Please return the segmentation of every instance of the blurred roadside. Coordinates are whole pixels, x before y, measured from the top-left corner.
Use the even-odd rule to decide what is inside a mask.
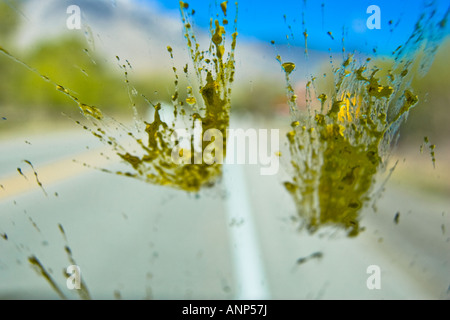
[[[232,184],[195,195],[105,173],[94,168],[121,169],[110,149],[72,120],[86,121],[81,115],[76,104],[30,70],[0,54],[0,142],[3,200],[0,204],[2,215],[0,235],[8,233],[9,240],[2,242],[0,298],[23,297],[53,297],[49,287],[22,259],[22,252],[39,255],[40,259],[55,271],[67,263],[57,224],[63,225],[70,238],[70,246],[84,270],[94,297],[110,298],[120,289],[124,297],[169,298],[233,298],[240,289],[234,273],[232,251],[242,243],[233,241],[227,232],[232,228],[240,228],[249,221],[227,217],[227,193]],[[448,206],[450,191],[450,118],[446,109],[450,102],[448,56],[450,40],[442,45],[428,74],[423,78],[414,80],[413,86],[420,99],[401,129],[401,138],[390,159],[387,171],[399,160],[378,204],[380,215],[366,214],[368,229],[359,240],[314,238],[297,232],[296,208],[282,182],[291,179],[289,153],[286,136],[291,124],[283,74],[275,57],[278,53],[284,61],[294,61],[297,67],[292,75],[300,109],[305,107],[307,77],[317,76],[318,81],[331,81],[321,75],[330,67],[330,53],[310,50],[308,61],[304,57],[304,48],[249,41],[238,36],[236,55],[236,79],[232,86],[232,122],[243,128],[280,128],[280,175],[260,176],[258,166],[244,165],[244,176],[231,182],[238,186],[246,182],[268,279],[268,285],[274,298],[374,298],[436,297],[443,292],[448,297],[448,218]],[[183,69],[189,59],[178,13],[140,7],[135,1],[117,1],[117,7],[112,7],[113,1],[71,0],[0,0],[0,46],[68,89],[84,103],[96,106],[125,125],[134,118],[133,102],[145,121],[150,121],[149,105],[140,94],[144,94],[150,101],[170,105],[175,84],[174,66],[179,76],[180,99],[186,99],[186,86],[198,87],[193,79],[184,76]],[[72,3],[83,4],[83,22],[88,28],[76,31],[67,29],[65,8]],[[366,267],[374,262],[383,266],[383,292],[366,290]],[[45,198],[24,159],[31,160],[49,196]],[[434,169],[428,146],[419,151],[425,136],[436,146],[436,164]],[[199,41],[208,43],[208,31],[198,30]],[[303,264],[315,252],[325,257]],[[402,213],[400,226],[393,220],[397,211]],[[166,52],[169,44],[173,49],[174,59]],[[55,277],[65,280],[61,271]]]
[[[148,105],[139,94],[144,94],[150,101],[170,103],[174,85],[173,65],[182,71],[187,55],[179,19],[156,9],[139,15],[137,5],[121,8],[120,21],[118,13],[110,9],[110,2],[98,2],[95,6],[86,2],[84,18],[90,25],[90,29],[78,32],[69,31],[65,26],[66,15],[51,15],[58,8],[63,10],[70,1],[57,2],[49,0],[42,6],[42,12],[33,14],[34,4],[29,1],[16,1],[0,2],[0,45],[31,66],[69,89],[86,104],[97,106],[106,113],[124,122],[133,118],[132,106],[133,102],[141,114],[147,114]],[[414,78],[413,87],[420,100],[410,113],[409,118],[402,126],[399,144],[396,151],[399,156],[406,158],[407,165],[398,165],[397,174],[408,180],[418,176],[416,183],[425,184],[439,172],[439,178],[432,181],[444,192],[449,192],[450,152],[450,116],[447,109],[450,103],[450,93],[447,86],[450,81],[450,66],[447,61],[450,44],[448,39],[441,47],[430,70],[423,78]],[[81,119],[77,106],[34,73],[0,54],[0,136],[11,136],[14,132],[39,131],[46,132],[52,128],[63,129],[73,123],[69,118]],[[270,44],[240,41],[237,51],[236,81],[233,85],[232,112],[234,117],[247,117],[261,120],[268,123],[268,127],[278,126],[284,128],[290,123],[288,106],[286,102],[284,77],[275,58],[276,53]],[[329,65],[329,54],[311,51],[308,69],[319,74]],[[425,136],[436,146],[436,169],[433,168],[427,147],[420,156],[419,149]],[[299,103],[305,100],[305,79],[300,77],[296,87]],[[193,80],[181,76],[179,85],[182,99],[186,96],[186,87]],[[171,61],[166,49],[169,44],[174,47],[175,58]],[[302,59],[302,51],[290,47],[287,55],[297,54]],[[297,75],[303,73],[306,66],[297,63]],[[125,70],[131,86],[125,82]],[[122,42],[125,37],[129,42]]]

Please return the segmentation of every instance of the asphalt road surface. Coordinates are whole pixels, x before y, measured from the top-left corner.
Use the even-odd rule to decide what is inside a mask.
[[[343,233],[328,229],[313,236],[298,230],[299,222],[292,219],[296,214],[294,205],[281,183],[289,177],[284,168],[275,176],[260,176],[258,165],[229,165],[224,167],[224,177],[216,188],[204,190],[196,195],[102,172],[91,167],[116,168],[118,161],[105,159],[109,151],[83,131],[71,131],[0,139],[0,146],[0,298],[56,299],[60,298],[45,279],[34,270],[28,261],[29,256],[36,256],[68,299],[78,299],[77,291],[67,289],[64,271],[71,263],[64,248],[68,246],[81,272],[81,276],[93,299],[408,299],[448,299],[450,295],[450,200],[448,195],[424,191],[395,176],[389,181],[375,213],[370,209],[364,210],[362,223],[367,229],[355,239],[347,239]],[[367,288],[368,268],[372,265],[379,266],[381,289]],[[30,160],[43,186],[39,188],[31,167],[22,160]],[[393,220],[398,211],[398,224]],[[58,226],[63,226],[65,237]],[[23,176],[17,171],[20,166]]]

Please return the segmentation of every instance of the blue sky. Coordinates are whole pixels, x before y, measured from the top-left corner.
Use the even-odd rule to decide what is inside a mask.
[[[372,52],[372,48],[376,48],[378,53],[387,54],[395,49],[399,45],[404,43],[413,30],[415,24],[424,8],[424,1],[420,0],[407,1],[391,0],[300,0],[270,1],[242,0],[239,3],[238,24],[238,32],[248,40],[255,39],[266,42],[273,40],[280,44],[287,44],[286,35],[289,35],[291,45],[303,46],[304,42],[303,34],[302,17],[304,12],[305,27],[309,35],[308,40],[309,49],[340,51],[342,47],[342,36],[345,31],[345,46],[348,51]],[[216,2],[212,0],[191,0],[186,2],[196,11],[195,22],[200,27],[208,28],[212,8]],[[370,5],[380,6],[381,30],[366,28],[366,22],[370,15],[366,11]],[[138,0],[142,2],[156,2],[160,7],[170,10],[179,10],[179,0]],[[443,15],[450,5],[450,0],[435,0],[439,16]],[[234,16],[235,9],[234,1],[229,1],[229,11],[230,21]],[[334,40],[327,34],[328,30],[332,32]],[[293,40],[288,25],[292,27]],[[392,19],[392,25],[388,24]]]

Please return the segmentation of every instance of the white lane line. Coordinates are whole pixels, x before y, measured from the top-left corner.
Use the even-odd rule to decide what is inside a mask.
[[[228,221],[235,221],[239,224],[228,227],[230,235],[232,254],[235,272],[237,277],[237,300],[243,300],[249,299],[259,300],[270,299],[270,294],[267,279],[265,275],[263,262],[256,232],[244,174],[244,170],[242,165],[224,165],[223,179],[227,192],[227,198],[226,202]],[[243,224],[238,222],[243,220]]]

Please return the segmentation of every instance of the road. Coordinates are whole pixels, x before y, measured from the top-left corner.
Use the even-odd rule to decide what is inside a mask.
[[[449,299],[450,265],[450,200],[448,196],[426,192],[393,176],[378,204],[377,214],[366,208],[362,223],[367,229],[355,239],[349,239],[339,232],[330,231],[313,236],[298,230],[298,223],[290,218],[296,215],[294,204],[282,186],[289,174],[283,169],[275,176],[261,176],[257,165],[225,166],[225,177],[218,187],[201,191],[196,195],[148,184],[83,166],[84,162],[94,167],[115,168],[118,164],[100,155],[109,152],[81,129],[44,135],[19,136],[0,140],[0,185],[0,235],[6,234],[8,239],[0,238],[0,298],[58,299],[59,297],[42,276],[38,275],[27,261],[32,254],[38,258],[68,299],[77,299],[76,290],[68,290],[63,272],[71,263],[63,247],[69,246],[93,299],[239,299],[244,298],[293,299]],[[366,284],[369,275],[366,268],[375,264],[381,269],[381,289],[369,290]],[[44,191],[37,185],[33,172],[24,159],[31,161],[43,185]],[[318,252],[322,253],[299,264],[298,259]],[[394,221],[395,212],[400,212],[398,225]],[[63,227],[67,240],[60,230],[59,224]],[[26,177],[19,175],[18,166]]]

